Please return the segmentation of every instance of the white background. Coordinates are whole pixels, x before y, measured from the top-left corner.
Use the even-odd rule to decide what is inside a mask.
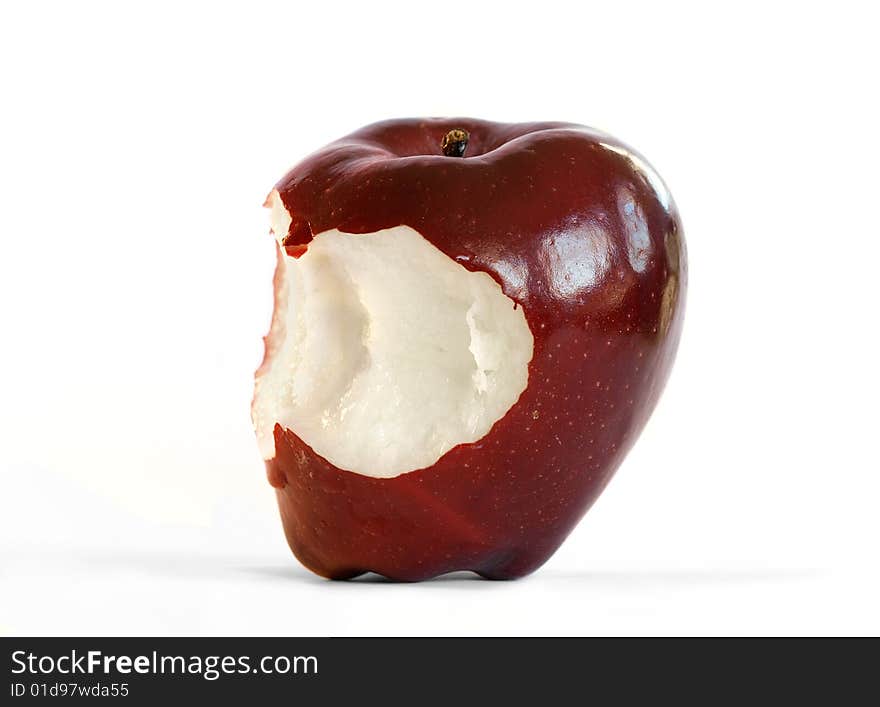
[[[877,364],[878,183],[877,24],[864,3],[736,3],[723,10],[710,3],[495,3],[237,3],[4,3],[0,12],[0,313],[0,634],[875,634],[880,632],[878,555]],[[686,222],[691,274],[685,332],[675,371],[655,416],[606,493],[548,565],[527,580],[497,584],[454,576],[416,586],[364,581],[334,584],[309,575],[288,552],[249,422],[251,387],[270,313],[273,249],[261,200],[287,168],[310,151],[375,119],[455,113],[499,120],[568,120],[608,130],[646,154],[670,185]]]

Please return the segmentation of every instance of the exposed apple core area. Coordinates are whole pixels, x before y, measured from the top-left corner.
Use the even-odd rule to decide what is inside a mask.
[[[408,226],[399,226],[370,234],[348,234],[333,230],[316,235],[303,255],[295,260],[280,249],[273,320],[267,341],[267,360],[258,373],[252,414],[261,451],[266,460],[275,456],[273,430],[276,423],[293,431],[316,452],[341,469],[373,477],[388,478],[430,466],[453,447],[481,439],[506,414],[526,388],[534,341],[522,308],[516,306],[489,274],[468,271]],[[280,242],[291,220],[275,191],[269,199],[273,231]]]

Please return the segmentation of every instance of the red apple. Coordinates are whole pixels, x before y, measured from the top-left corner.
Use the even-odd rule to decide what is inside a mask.
[[[612,137],[583,126],[561,123],[500,124],[470,119],[406,119],[373,124],[312,154],[279,181],[268,199],[278,246],[274,317],[256,383],[253,418],[290,547],[305,567],[328,578],[348,578],[370,571],[398,580],[419,580],[456,570],[471,570],[487,578],[508,579],[531,573],[550,557],[602,491],[643,428],[668,377],[681,332],[687,275],[682,226],[668,190],[643,157]]]

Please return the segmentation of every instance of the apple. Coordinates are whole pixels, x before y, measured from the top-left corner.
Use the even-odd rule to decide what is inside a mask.
[[[682,329],[687,274],[682,225],[666,185],[642,156],[611,136],[580,125],[561,123],[506,124],[459,118],[391,120],[368,126],[312,154],[279,180],[267,199],[278,256],[274,282],[274,312],[255,386],[252,416],[271,485],[275,487],[286,537],[295,556],[316,574],[340,580],[371,571],[392,579],[414,581],[465,569],[491,579],[517,578],[535,570],[552,555],[605,487],[649,418],[668,377]]]

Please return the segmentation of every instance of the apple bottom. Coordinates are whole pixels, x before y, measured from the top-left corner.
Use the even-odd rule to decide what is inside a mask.
[[[531,505],[532,493],[517,493],[504,482],[511,482],[510,474],[497,474],[495,468],[459,468],[464,458],[473,456],[472,445],[463,445],[446,454],[435,466],[389,479],[378,479],[340,470],[318,455],[293,433],[275,426],[276,457],[266,463],[270,482],[275,487],[285,534],[291,550],[303,565],[317,574],[332,579],[348,579],[370,571],[398,581],[419,581],[453,571],[470,570],[490,580],[514,579],[532,573],[552,555],[602,489],[591,489],[590,498],[571,498],[556,510],[565,511],[538,518],[521,504]]]

